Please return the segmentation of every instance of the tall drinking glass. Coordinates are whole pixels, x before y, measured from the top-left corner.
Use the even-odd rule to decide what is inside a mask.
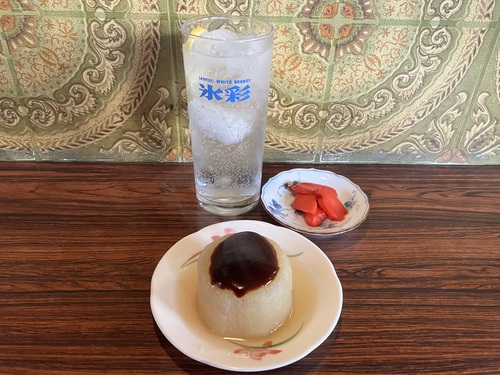
[[[189,121],[192,149],[196,192],[199,205],[207,211],[219,215],[237,215],[249,211],[258,203],[260,192],[271,68],[274,27],[269,23],[250,18],[213,16],[191,19],[181,26]]]

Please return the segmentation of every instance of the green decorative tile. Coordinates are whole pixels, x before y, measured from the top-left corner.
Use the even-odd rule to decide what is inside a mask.
[[[103,158],[132,161],[179,161],[183,159],[181,145],[181,137],[178,131],[179,123],[178,103],[179,101],[177,76],[175,66],[175,51],[177,38],[175,22],[165,21],[160,24],[157,20],[134,20],[145,26],[145,30],[152,31],[161,41],[151,41],[140,47],[144,50],[142,75],[137,77],[137,82],[150,82],[150,89],[144,91],[144,99],[119,130],[100,147],[99,152]],[[143,64],[150,61],[151,65]]]
[[[499,29],[491,29],[488,34],[481,52],[482,65],[475,69],[471,69],[464,82],[459,88],[457,95],[467,96],[471,103],[466,112],[461,113],[464,119],[461,129],[460,136],[452,149],[445,155],[450,162],[470,164],[498,164],[500,159],[500,48]]]
[[[464,1],[460,0],[340,0],[179,0],[160,2],[156,0],[69,1],[5,0],[0,4],[0,160],[103,161],[191,161],[179,27],[181,21],[201,14],[249,15],[272,21],[276,28],[265,157],[266,161],[338,163],[500,164],[500,57],[499,4],[493,0]]]

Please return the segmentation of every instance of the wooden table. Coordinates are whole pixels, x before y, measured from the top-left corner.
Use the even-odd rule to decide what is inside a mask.
[[[3,162],[0,169],[0,374],[178,374],[195,373],[216,374],[225,372],[192,360],[175,349],[164,337],[154,322],[149,303],[151,276],[160,258],[178,240],[208,225],[231,219],[212,216],[196,206],[191,164],[60,164]],[[334,331],[322,345],[302,360],[273,372],[281,374],[500,374],[500,167],[331,165],[320,167],[347,176],[368,194],[371,209],[368,219],[356,230],[330,239],[314,241],[330,258],[343,285],[344,301],[341,317]],[[241,218],[275,223],[260,206]],[[265,166],[264,181],[278,172],[298,165],[269,165]]]

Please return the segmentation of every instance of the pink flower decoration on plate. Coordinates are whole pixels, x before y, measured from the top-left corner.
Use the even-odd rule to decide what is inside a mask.
[[[235,349],[233,353],[247,357],[254,360],[261,360],[266,354],[275,355],[281,353],[283,350],[273,349],[284,344],[290,341],[298,335],[304,325],[302,324],[296,332],[291,336],[282,341],[275,344],[270,340],[266,342],[259,346],[245,345],[238,341],[228,340],[234,344],[239,346],[241,348]]]
[[[234,353],[237,354],[246,356],[254,360],[261,360],[265,355],[269,354],[273,355],[281,353],[281,350],[271,349],[272,345],[272,341],[268,341],[263,344],[261,348],[241,348],[234,350]]]
[[[236,230],[232,228],[224,228],[224,235],[226,235],[232,233],[236,233]],[[215,240],[221,237],[220,235],[215,235],[210,238],[213,240]]]

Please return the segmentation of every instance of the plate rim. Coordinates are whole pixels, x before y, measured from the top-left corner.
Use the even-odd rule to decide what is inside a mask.
[[[289,229],[261,221],[247,220],[233,220],[210,225],[182,238],[169,248],[160,259],[153,273],[151,280],[150,305],[154,319],[158,327],[167,340],[178,350],[187,356],[199,362],[224,370],[245,372],[264,371],[282,367],[302,359],[324,342],[334,330],[340,318],[343,304],[343,292],[341,284],[333,264],[323,251],[310,240],[300,234]],[[332,288],[329,301],[323,303],[332,303],[337,307],[335,313],[328,311],[329,321],[324,322],[325,330],[315,338],[314,344],[301,348],[299,353],[289,357],[281,358],[274,356],[269,360],[260,362],[252,361],[249,365],[234,366],[229,359],[225,364],[217,358],[207,358],[199,355],[191,350],[188,345],[183,344],[182,340],[172,336],[163,322],[159,321],[160,317],[158,302],[157,281],[158,275],[165,267],[172,263],[170,258],[175,258],[182,249],[183,241],[191,240],[205,232],[219,229],[223,231],[224,227],[235,227],[237,231],[247,230],[264,231],[282,231],[281,242],[290,232],[292,237],[300,238],[308,244],[307,255],[311,261],[321,262],[329,271],[322,276],[329,282],[335,284],[336,288]],[[315,316],[322,312],[317,309],[310,316],[312,323],[320,321]],[[174,312],[178,315],[176,319],[183,319],[180,315],[182,307],[178,307]],[[174,288],[179,289],[177,284],[171,288],[165,288],[172,292]],[[194,249],[189,253],[183,253],[187,257],[198,249]],[[212,334],[214,340],[225,340]],[[184,323],[193,330],[193,324],[189,325],[189,321]],[[309,269],[308,277],[314,278],[312,274]],[[316,304],[322,307],[322,302],[318,300]],[[303,344],[299,340],[293,342]],[[321,287],[315,281],[317,288]],[[283,347],[291,344],[285,343]],[[180,263],[180,257],[176,260]],[[272,234],[268,237],[273,239]],[[241,364],[245,363],[243,358]]]
[[[288,170],[282,171],[271,177],[266,182],[261,189],[260,200],[261,205],[268,214],[270,216],[277,222],[285,227],[302,234],[316,238],[329,237],[346,233],[357,228],[367,219],[370,209],[368,197],[362,189],[348,178],[342,175],[326,169],[310,168],[293,168]],[[308,230],[296,226],[270,211],[265,200],[266,191],[274,181],[285,175],[292,174],[298,174],[303,171],[306,172],[330,175],[336,178],[340,178],[343,180],[353,188],[362,196],[363,200],[359,200],[360,203],[364,203],[365,208],[359,219],[348,226],[341,229],[329,231],[318,231],[304,223],[304,227],[312,228]]]

